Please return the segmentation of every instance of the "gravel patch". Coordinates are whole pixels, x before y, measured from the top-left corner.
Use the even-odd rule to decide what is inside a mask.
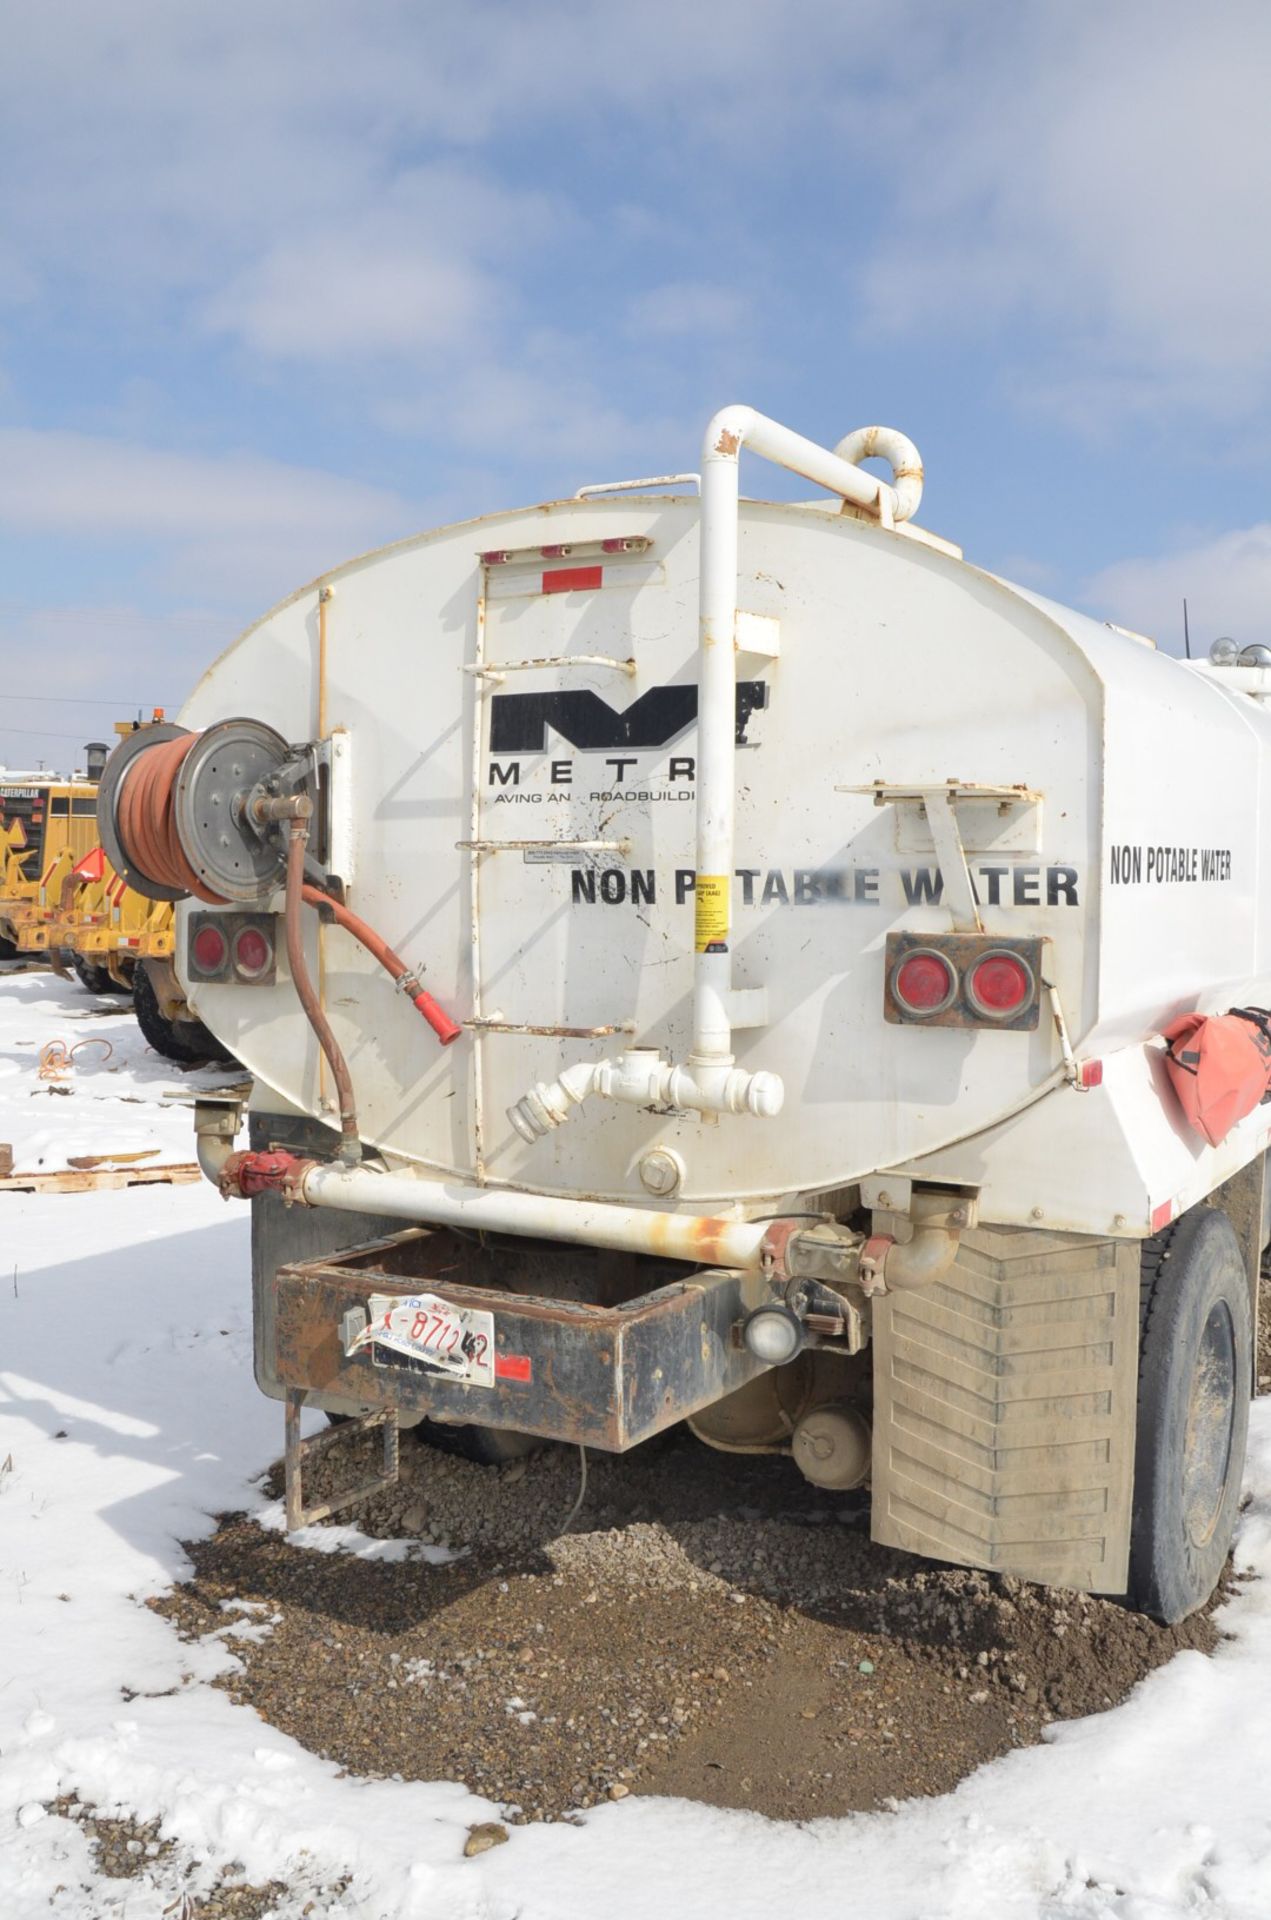
[[[195,1577],[155,1606],[192,1638],[223,1628],[226,1602],[252,1602],[270,1630],[235,1648],[242,1666],[217,1683],[314,1751],[363,1777],[456,1778],[502,1806],[509,1822],[561,1818],[629,1793],[675,1794],[795,1820],[875,1807],[891,1799],[946,1791],[979,1763],[1038,1738],[1047,1722],[1107,1708],[1182,1646],[1210,1651],[1217,1636],[1208,1610],[1166,1629],[1108,1602],[927,1562],[869,1544],[866,1501],[820,1494],[784,1458],[718,1455],[680,1429],[622,1458],[589,1454],[587,1494],[569,1533],[561,1530],[579,1492],[578,1450],[555,1447],[502,1467],[482,1467],[404,1437],[401,1485],[338,1516],[374,1539],[417,1539],[434,1551],[394,1562],[308,1552],[243,1516],[227,1516],[212,1539],[188,1546]],[[313,1499],[372,1466],[353,1441],[316,1462],[305,1491]]]

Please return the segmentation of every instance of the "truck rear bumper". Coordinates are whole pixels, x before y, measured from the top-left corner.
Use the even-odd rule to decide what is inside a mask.
[[[737,1389],[766,1369],[740,1342],[738,1325],[764,1290],[760,1276],[719,1269],[691,1270],[619,1305],[605,1306],[454,1282],[456,1246],[452,1236],[413,1229],[344,1251],[278,1266],[273,1280],[271,1373],[279,1388],[315,1402],[507,1429],[622,1453]],[[493,1383],[458,1380],[380,1348],[346,1354],[342,1330],[350,1313],[367,1312],[371,1294],[406,1295],[426,1291],[453,1305],[494,1315]]]

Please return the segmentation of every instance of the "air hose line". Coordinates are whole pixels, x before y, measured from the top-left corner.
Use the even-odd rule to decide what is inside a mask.
[[[286,883],[284,923],[288,960],[294,986],[304,1012],[330,1066],[338,1094],[342,1137],[339,1158],[353,1164],[361,1159],[360,1135],[354,1093],[348,1065],[316,992],[305,960],[301,908],[306,890],[303,879],[305,854],[308,840],[307,824],[298,818],[290,823],[287,850]]]

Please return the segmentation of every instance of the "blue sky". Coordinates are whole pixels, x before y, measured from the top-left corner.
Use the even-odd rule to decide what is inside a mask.
[[[1271,8],[1262,0],[961,0],[642,1],[350,0],[47,0],[6,12],[0,93],[0,762],[62,762],[129,707],[179,703],[202,667],[239,627],[324,566],[418,527],[570,491],[589,480],[693,466],[703,423],[720,404],[745,400],[827,444],[870,420],[899,425],[919,443],[929,472],[921,520],[963,543],[971,559],[1179,646],[1184,592],[1196,637],[1271,638]]]

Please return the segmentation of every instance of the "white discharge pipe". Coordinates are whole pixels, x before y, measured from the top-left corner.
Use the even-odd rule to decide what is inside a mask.
[[[507,1189],[465,1187],[401,1174],[379,1173],[367,1168],[314,1163],[301,1178],[299,1197],[310,1205],[480,1231],[498,1232],[652,1255],[698,1264],[756,1271],[761,1265],[761,1246],[769,1227],[764,1223],[659,1212],[607,1203],[554,1198]]]

